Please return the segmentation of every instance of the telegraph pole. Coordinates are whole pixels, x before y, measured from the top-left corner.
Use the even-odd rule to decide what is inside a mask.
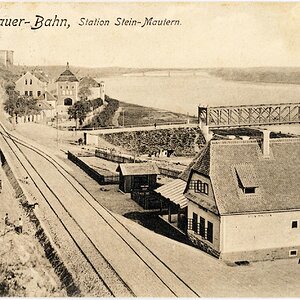
[[[56,129],[57,135],[57,149],[58,147],[58,135],[59,137],[58,128],[58,112],[56,112],[56,127],[57,131]]]

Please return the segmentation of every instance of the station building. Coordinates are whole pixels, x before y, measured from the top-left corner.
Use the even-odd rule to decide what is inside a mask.
[[[270,140],[269,132],[265,131],[263,140],[211,140],[191,170],[185,192],[185,196],[188,200],[188,234],[195,242],[201,244],[221,259],[238,261],[249,260],[248,261],[280,258],[295,257],[299,256],[300,244],[300,172],[300,139],[288,138],[274,139]]]
[[[263,140],[254,139],[210,140],[185,172],[188,177],[184,190],[180,189],[177,194],[177,202],[180,196],[181,202],[176,204],[176,199],[169,189],[169,201],[173,202],[179,209],[181,204],[186,210],[186,233],[192,242],[201,249],[215,256],[227,261],[251,261],[295,257],[300,256],[300,161],[300,138],[284,138],[270,139],[269,132],[265,130]]]

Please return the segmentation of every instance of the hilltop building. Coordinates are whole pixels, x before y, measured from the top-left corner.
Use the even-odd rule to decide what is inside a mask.
[[[300,145],[300,139],[294,138],[286,138],[270,139],[268,131],[264,131],[264,137],[261,141],[256,139],[211,140],[195,159],[185,172],[189,176],[183,192],[181,186],[177,191],[177,197],[169,191],[169,196],[161,187],[159,191],[179,209],[186,208],[186,233],[193,242],[202,249],[224,260],[233,261],[250,261],[294,257],[299,257],[300,243]]]
[[[0,65],[4,66],[4,67],[8,68],[12,66],[13,66],[13,59],[14,51],[10,50],[0,50]]]
[[[70,71],[69,67],[69,63],[67,63],[66,70],[62,73],[61,74],[56,81],[57,99],[57,110],[59,114],[67,114],[68,107],[72,106],[73,104],[79,100],[78,97],[78,91],[79,81],[74,74]]]
[[[103,100],[103,103],[105,103],[105,85],[104,81],[98,82],[94,79],[90,77],[84,77],[80,80],[79,84],[79,88],[84,86],[88,87],[91,93],[90,95],[87,95],[87,100],[91,100],[99,98]]]
[[[48,80],[47,76],[41,71],[36,71],[30,72],[28,71],[18,79],[15,83],[16,84],[15,89],[17,91],[21,94],[19,95],[31,96],[36,98],[41,96],[47,90]]]

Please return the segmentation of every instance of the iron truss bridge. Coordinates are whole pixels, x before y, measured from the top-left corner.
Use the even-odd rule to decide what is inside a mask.
[[[269,125],[287,124],[300,123],[300,103],[282,103],[278,104],[269,104],[251,105],[229,106],[225,106],[213,107],[201,105],[198,106],[198,120],[200,125],[205,125],[211,128],[233,127],[246,126]]]

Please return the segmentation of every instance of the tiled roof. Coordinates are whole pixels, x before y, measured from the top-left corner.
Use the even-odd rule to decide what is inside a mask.
[[[38,100],[37,103],[37,105],[40,109],[45,110],[52,110],[55,108],[53,107],[45,100]]]
[[[156,164],[152,163],[124,163],[119,165],[116,171],[119,172],[121,171],[122,175],[126,176],[129,175],[156,175],[160,174],[160,172]]]
[[[273,211],[300,209],[300,139],[294,138],[270,139],[270,150],[272,154],[270,159],[263,158],[260,144],[257,140],[241,141],[243,140],[210,141],[210,145],[204,155],[200,155],[198,161],[191,169],[210,177],[216,202],[216,206],[220,214],[228,214],[254,212]],[[255,194],[244,194],[238,183],[238,174],[245,185],[250,186],[254,184],[257,188]],[[194,197],[201,197],[201,194]]]
[[[32,73],[33,77],[34,76],[41,81],[47,83],[49,82],[47,78],[46,77],[46,76],[43,72],[35,71],[33,72]]]
[[[39,96],[38,100],[54,101],[58,100],[52,95],[52,94],[47,91],[45,93]]]
[[[193,170],[198,172],[199,173],[209,176],[210,168],[210,142],[202,151],[200,156],[198,160],[195,163],[192,168]]]
[[[201,194],[196,194],[188,192],[185,194],[184,194],[186,198],[206,209],[216,214],[220,214],[219,213],[216,203],[216,202],[209,198],[205,196],[201,196]]]
[[[235,169],[243,187],[245,188],[252,187],[257,187],[259,186],[258,181],[258,179],[255,172],[254,167],[252,164],[240,164],[235,166]]]
[[[74,74],[68,69],[67,69],[62,73],[61,74],[56,81],[57,82],[67,82],[65,81],[72,82],[78,82],[78,80]]]
[[[202,151],[199,152],[194,158],[191,162],[182,172],[182,173],[179,174],[178,178],[179,178],[186,182],[188,181],[190,172],[191,172],[191,170],[194,165],[199,159],[203,154],[203,150],[206,148],[203,148]]]
[[[48,83],[49,82],[44,73],[39,71],[31,71],[33,72],[27,71],[26,73],[19,77],[17,81],[18,81],[23,78],[26,74],[30,74],[35,77],[40,81],[46,83]]]
[[[186,182],[180,179],[176,179],[162,186],[155,190],[155,192],[159,193],[161,195],[165,198],[178,205],[182,208],[186,207],[188,202],[187,198],[183,195],[185,189],[186,183]]]
[[[86,85],[90,87],[100,87],[100,83],[97,82],[94,78],[90,77],[83,77],[80,81],[80,85]]]

